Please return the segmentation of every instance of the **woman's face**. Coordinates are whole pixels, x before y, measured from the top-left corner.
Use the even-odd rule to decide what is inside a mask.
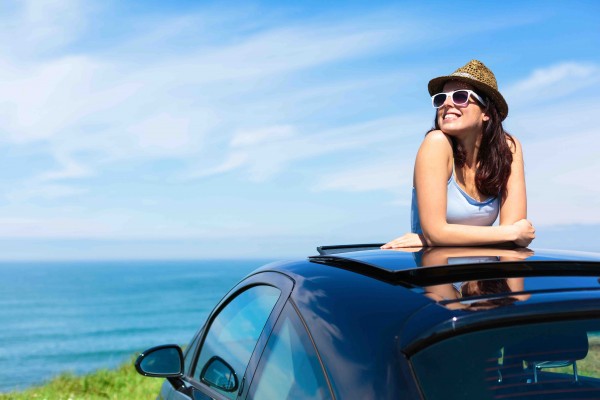
[[[485,114],[477,100],[470,96],[469,101],[466,105],[455,105],[452,101],[451,96],[447,96],[445,103],[437,110],[437,119],[439,127],[444,133],[455,136],[462,136],[471,132],[479,134],[483,131],[483,123],[489,120],[489,116]],[[443,92],[449,92],[461,89],[468,89],[473,90],[472,86],[466,83],[458,81],[448,81],[443,88]]]

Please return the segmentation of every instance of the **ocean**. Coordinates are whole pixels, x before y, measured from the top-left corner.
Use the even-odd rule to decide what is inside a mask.
[[[136,353],[156,345],[170,343],[187,344],[201,326],[216,303],[243,277],[268,261],[264,260],[231,261],[217,260],[197,261],[168,261],[0,262],[0,392],[14,391],[42,383],[62,372],[87,373],[102,368],[113,368],[127,361]]]

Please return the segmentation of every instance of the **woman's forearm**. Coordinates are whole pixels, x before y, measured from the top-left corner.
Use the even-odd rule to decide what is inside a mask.
[[[423,226],[423,235],[429,246],[451,246],[488,245],[516,241],[519,236],[518,231],[514,225],[494,226],[475,226],[446,223],[437,227],[427,229]]]

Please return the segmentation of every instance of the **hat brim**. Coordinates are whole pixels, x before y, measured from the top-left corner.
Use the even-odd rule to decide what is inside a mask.
[[[492,100],[494,104],[495,104],[501,120],[504,120],[508,114],[508,106],[506,101],[498,91],[485,84],[470,78],[462,76],[443,76],[430,80],[428,86],[429,94],[432,96],[443,91],[443,87],[447,81],[459,81],[467,83],[476,89],[477,93],[482,94],[487,98]]]

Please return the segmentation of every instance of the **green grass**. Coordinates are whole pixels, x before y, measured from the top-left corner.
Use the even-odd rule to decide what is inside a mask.
[[[68,373],[59,375],[44,385],[30,388],[20,392],[0,394],[0,400],[27,400],[31,399],[48,400],[104,400],[108,399],[115,400],[119,399],[128,400],[155,400],[164,379],[143,377],[137,373],[131,361],[114,370],[99,370],[88,375],[80,376]]]

